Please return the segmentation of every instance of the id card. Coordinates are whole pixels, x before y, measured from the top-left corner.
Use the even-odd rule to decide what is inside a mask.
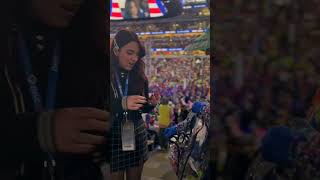
[[[134,127],[134,123],[132,121],[128,120],[126,120],[121,129],[122,145],[122,150],[125,151],[134,151],[135,149],[135,138]]]

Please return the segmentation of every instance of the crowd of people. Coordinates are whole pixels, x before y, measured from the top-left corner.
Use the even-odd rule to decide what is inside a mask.
[[[213,110],[214,128],[216,132],[214,137],[215,149],[213,162],[216,172],[215,176],[221,179],[244,179],[250,164],[264,136],[268,129],[277,125],[289,125],[296,119],[306,119],[314,95],[319,85],[320,72],[317,52],[311,47],[316,47],[319,37],[318,28],[319,1],[304,2],[300,1],[275,1],[216,1],[215,34],[215,58],[213,67],[214,77],[212,78],[214,91],[213,100],[215,104]]]
[[[209,68],[209,57],[201,58],[195,58],[165,58],[153,59],[150,69],[152,69],[149,79],[150,79],[150,88],[154,91],[160,91],[162,95],[171,96],[174,103],[178,103],[179,96],[186,96],[190,97],[194,101],[202,99],[205,99],[209,97],[209,79],[210,75]]]
[[[191,109],[193,103],[197,101],[203,101],[210,102],[210,88],[209,84],[210,70],[210,64],[209,57],[207,57],[201,58],[164,58],[152,59],[150,68],[152,72],[148,75],[149,83],[149,90],[151,93],[160,94],[162,100],[160,106],[153,111],[150,115],[153,119],[151,125],[151,129],[154,128],[154,121],[156,125],[162,122],[157,120],[161,118],[161,105],[165,105],[169,107],[171,113],[168,117],[170,122],[167,127],[178,123],[186,119],[187,116]],[[161,138],[161,134],[158,129],[157,137]],[[163,143],[160,143],[163,147]]]
[[[185,48],[189,45],[193,43],[194,43],[195,39],[201,35],[196,34],[194,35],[182,36],[178,36],[174,37],[170,36],[166,37],[167,36],[154,37],[151,39],[150,37],[150,41],[152,41],[153,47],[154,48]]]
[[[187,34],[183,34],[177,35],[171,36],[173,35],[158,35],[146,36],[142,38],[142,40],[144,43],[145,44],[150,43],[152,49],[166,48],[170,48],[172,49],[176,48],[180,48],[184,49],[196,42],[196,39],[200,37],[203,34],[201,33],[189,33]]]
[[[169,31],[189,30],[203,30],[207,28],[209,24],[209,17],[208,19],[200,21],[195,20],[195,21],[180,22],[164,23],[151,23],[140,25],[142,24],[132,24],[131,26],[127,26],[127,24],[119,25],[110,27],[110,33],[112,34],[116,33],[118,29],[124,29],[132,30],[136,32],[150,32]]]

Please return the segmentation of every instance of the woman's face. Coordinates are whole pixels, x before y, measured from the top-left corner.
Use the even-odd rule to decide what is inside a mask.
[[[133,1],[131,1],[130,4],[130,10],[132,17],[137,17],[138,15],[138,9],[136,3]]]
[[[49,26],[57,28],[62,28],[68,26],[70,22],[75,15],[79,9],[84,0],[32,0],[31,7],[31,12],[33,16]]]
[[[119,63],[120,67],[128,71],[132,70],[132,69],[138,60],[139,58],[139,46],[137,42],[132,41],[121,48],[120,48],[117,57],[118,55]]]

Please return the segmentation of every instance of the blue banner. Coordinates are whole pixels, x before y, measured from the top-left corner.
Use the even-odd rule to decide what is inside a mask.
[[[152,51],[157,51],[158,52],[162,51],[163,52],[168,51],[172,51],[170,52],[175,51],[182,51],[185,49],[183,48],[152,48]]]

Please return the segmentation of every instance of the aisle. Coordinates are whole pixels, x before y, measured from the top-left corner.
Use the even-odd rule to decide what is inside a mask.
[[[177,180],[177,178],[174,172],[173,171],[168,158],[168,154],[167,152],[163,152],[157,151],[159,152],[154,152],[146,163],[145,163],[143,172],[142,176],[142,180]]]

